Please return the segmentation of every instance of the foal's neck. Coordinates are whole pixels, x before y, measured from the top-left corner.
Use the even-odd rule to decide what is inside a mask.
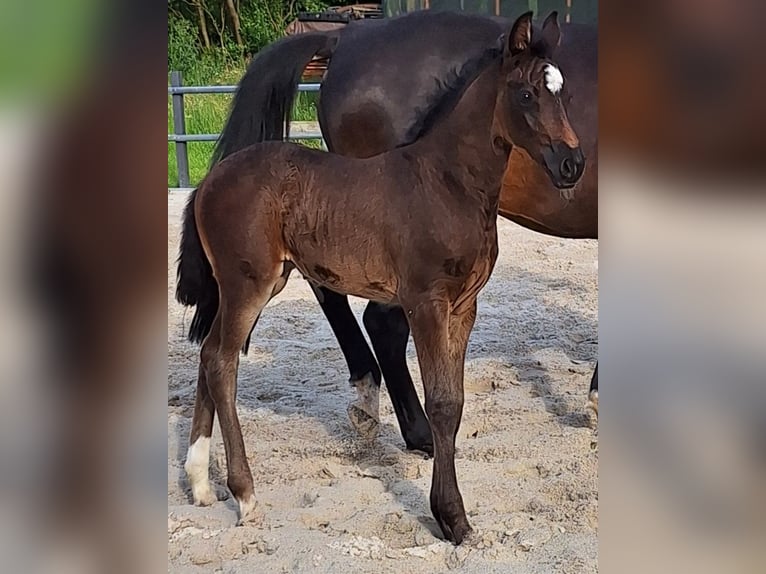
[[[452,111],[425,136],[420,141],[421,148],[419,152],[437,169],[458,178],[465,186],[467,191],[484,194],[491,200],[496,200],[499,196],[502,178],[508,159],[507,154],[496,151],[492,144],[491,130],[501,69],[499,61],[495,60],[488,65],[465,90]]]

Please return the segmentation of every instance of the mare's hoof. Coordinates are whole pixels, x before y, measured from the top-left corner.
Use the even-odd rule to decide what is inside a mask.
[[[349,404],[347,411],[350,421],[357,432],[362,436],[366,438],[373,438],[377,435],[379,428],[379,422],[372,413],[365,409],[365,405],[359,401],[355,401]]]
[[[415,423],[410,425],[406,428],[402,428],[402,433],[407,449],[421,451],[432,457],[434,452],[433,441],[430,425],[424,417]]]
[[[409,440],[405,438],[405,442],[407,450],[416,451],[420,451],[426,454],[430,457],[433,457],[434,451],[433,443],[429,432],[429,435],[427,439],[423,439]]]
[[[380,387],[370,372],[360,379],[350,381],[351,385],[355,388],[358,396],[357,400],[350,403],[347,410],[350,421],[358,433],[365,438],[373,438],[377,435],[379,428],[379,399]]]
[[[589,398],[585,408],[588,412],[592,413],[595,418],[598,419],[598,390],[594,390],[589,392]]]

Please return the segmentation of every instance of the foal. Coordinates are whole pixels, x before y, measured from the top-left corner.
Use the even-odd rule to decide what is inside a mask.
[[[468,338],[476,317],[476,297],[489,278],[497,256],[496,220],[502,172],[512,145],[521,146],[542,165],[558,187],[572,187],[583,173],[584,161],[562,103],[563,76],[548,58],[549,50],[544,38],[532,40],[531,12],[517,19],[506,39],[469,64],[458,74],[451,89],[422,128],[423,136],[413,144],[367,159],[350,158],[282,142],[263,142],[233,154],[215,166],[191,198],[185,216],[179,271],[179,300],[198,306],[192,327],[208,333],[202,346],[197,394],[186,466],[195,504],[209,504],[216,500],[208,479],[209,441],[215,411],[219,416],[227,462],[227,484],[239,504],[241,522],[250,518],[256,505],[253,482],[236,411],[236,381],[239,355],[266,303],[281,291],[294,267],[314,284],[388,305],[402,306],[411,327],[425,390],[426,412],[433,430],[434,465],[430,502],[435,517],[447,538],[458,545],[470,531],[456,477],[454,462],[455,440],[463,409],[463,367]],[[207,260],[213,274],[204,274]],[[443,142],[454,142],[447,153]]]

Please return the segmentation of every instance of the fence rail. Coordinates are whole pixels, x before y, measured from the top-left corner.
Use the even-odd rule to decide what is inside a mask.
[[[221,134],[187,134],[184,106],[184,99],[185,95],[206,94],[228,94],[236,92],[237,85],[215,86],[184,86],[181,71],[172,71],[170,75],[170,84],[168,92],[172,99],[173,133],[168,134],[168,142],[174,143],[179,188],[187,190],[190,186],[188,152],[187,146],[188,142],[215,142]],[[290,134],[288,138],[292,140],[323,139],[320,131],[302,131],[297,134]],[[298,85],[298,92],[318,92],[320,88],[320,83],[303,83]]]

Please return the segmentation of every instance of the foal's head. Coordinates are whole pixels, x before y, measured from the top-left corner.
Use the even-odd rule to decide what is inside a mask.
[[[517,19],[508,35],[504,38],[501,81],[495,106],[492,135],[495,148],[508,150],[510,146],[518,146],[526,150],[531,157],[542,165],[557,188],[571,188],[578,182],[583,173],[585,161],[580,146],[578,138],[570,124],[563,101],[567,90],[565,79],[551,57],[560,40],[560,32],[556,12],[551,13],[545,21],[541,33],[533,31],[532,12],[528,12]]]

